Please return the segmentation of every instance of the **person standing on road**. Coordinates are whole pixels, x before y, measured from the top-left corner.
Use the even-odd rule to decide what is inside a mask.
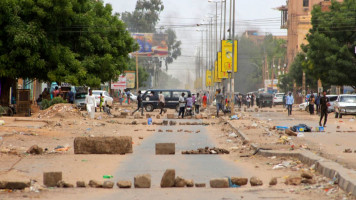
[[[184,97],[185,95],[185,93],[181,93],[183,94],[179,97],[179,109],[178,118],[179,118],[181,114],[183,119],[184,118],[184,114],[186,105],[186,101]]]
[[[202,98],[201,98],[199,93],[197,93],[197,95],[195,103],[195,111],[198,115],[200,112],[200,107],[202,104]]]
[[[143,116],[143,105],[141,92],[139,89],[137,97],[137,104],[138,106],[136,110],[132,112],[132,116],[136,111],[139,111],[140,107],[142,109],[141,112],[141,116]]]
[[[247,107],[250,108],[251,100],[249,93],[246,97]]]
[[[127,98],[127,104],[130,104],[130,97],[131,95],[130,90],[127,90],[126,94]]]
[[[104,98],[101,92],[100,95],[100,99],[99,97],[100,101],[99,105],[100,111],[101,113],[103,105],[104,101]]]
[[[93,90],[89,89],[89,95],[87,95],[85,101],[88,113],[88,114],[92,120],[93,118],[94,120],[95,114],[95,109],[97,105],[96,102],[95,97],[92,93],[92,91]]]
[[[165,98],[163,94],[162,95],[162,91],[160,91],[159,98],[159,108],[161,109],[160,114],[161,116],[163,111],[164,110],[165,102]]]
[[[315,98],[313,93],[312,93],[309,98],[308,100],[309,102],[309,109],[310,115],[313,115],[314,113],[314,108]]]
[[[203,100],[203,108],[205,109],[207,106],[207,98],[206,93],[204,93]]]
[[[254,105],[254,103],[255,97],[253,93],[251,96],[251,107],[255,106]]]
[[[288,116],[292,114],[292,106],[294,103],[294,99],[291,92],[289,92],[289,94],[286,98],[286,103],[288,110]]]
[[[318,115],[320,112],[320,99],[321,97],[319,92],[315,100],[316,107],[316,111]]]
[[[216,97],[216,103],[217,113],[217,117],[219,117],[219,112],[220,108],[221,110],[223,109],[222,105],[223,107],[223,102],[224,98],[222,94],[221,93],[220,88],[217,92]]]
[[[120,105],[122,105],[123,99],[123,94],[121,90],[119,89],[118,93],[118,97],[119,99]]]
[[[68,93],[68,102],[71,104],[75,103],[74,102],[74,95],[73,91],[70,90]]]
[[[324,122],[323,127],[326,127],[327,118],[328,114],[328,107],[330,103],[329,104],[329,100],[327,96],[326,98],[326,91],[323,92],[323,97],[320,98],[320,118],[319,125],[322,126],[321,122],[324,117]]]

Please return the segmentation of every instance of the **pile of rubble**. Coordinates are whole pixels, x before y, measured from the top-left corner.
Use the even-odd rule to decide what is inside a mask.
[[[229,154],[230,152],[228,150],[220,148],[213,147],[213,148],[206,147],[204,148],[200,148],[196,150],[184,151],[182,151],[182,154]]]
[[[61,118],[76,117],[80,117],[82,116],[80,111],[79,111],[75,105],[69,104],[56,104],[52,106],[45,110],[41,110],[37,115],[34,116],[37,118]]]

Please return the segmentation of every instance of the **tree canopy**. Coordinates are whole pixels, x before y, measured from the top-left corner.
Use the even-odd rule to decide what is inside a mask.
[[[312,75],[316,80],[320,78],[323,83],[337,85],[349,85],[356,89],[356,56],[354,50],[356,43],[356,1],[352,0],[345,0],[341,3],[333,0],[329,11],[323,11],[320,5],[315,6],[312,12],[312,28],[306,38],[308,39],[309,44],[302,47],[307,56],[308,62],[304,69],[307,73]]]
[[[112,8],[110,4],[104,5],[102,1],[82,0],[25,0],[21,1],[15,0],[2,0],[0,3],[0,77],[25,78],[35,78],[45,81],[51,81],[66,82],[78,85],[98,86],[102,83],[110,80],[116,77],[127,68],[128,54],[136,50],[138,46],[127,31],[124,23],[115,16],[112,15]]]

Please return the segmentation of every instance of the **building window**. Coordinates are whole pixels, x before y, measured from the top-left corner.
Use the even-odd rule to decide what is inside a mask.
[[[309,0],[303,0],[303,7],[309,7]]]

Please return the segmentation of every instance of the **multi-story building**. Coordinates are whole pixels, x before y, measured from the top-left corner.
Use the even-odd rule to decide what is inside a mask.
[[[287,44],[287,70],[289,70],[289,67],[293,61],[297,53],[301,51],[301,44],[307,44],[306,36],[309,31],[312,27],[311,22],[311,13],[313,6],[318,5],[322,5],[322,10],[327,11],[331,4],[331,0],[287,0],[286,4],[276,9],[281,10],[281,29],[288,29],[287,39],[288,43]],[[336,0],[341,2],[343,0]]]

